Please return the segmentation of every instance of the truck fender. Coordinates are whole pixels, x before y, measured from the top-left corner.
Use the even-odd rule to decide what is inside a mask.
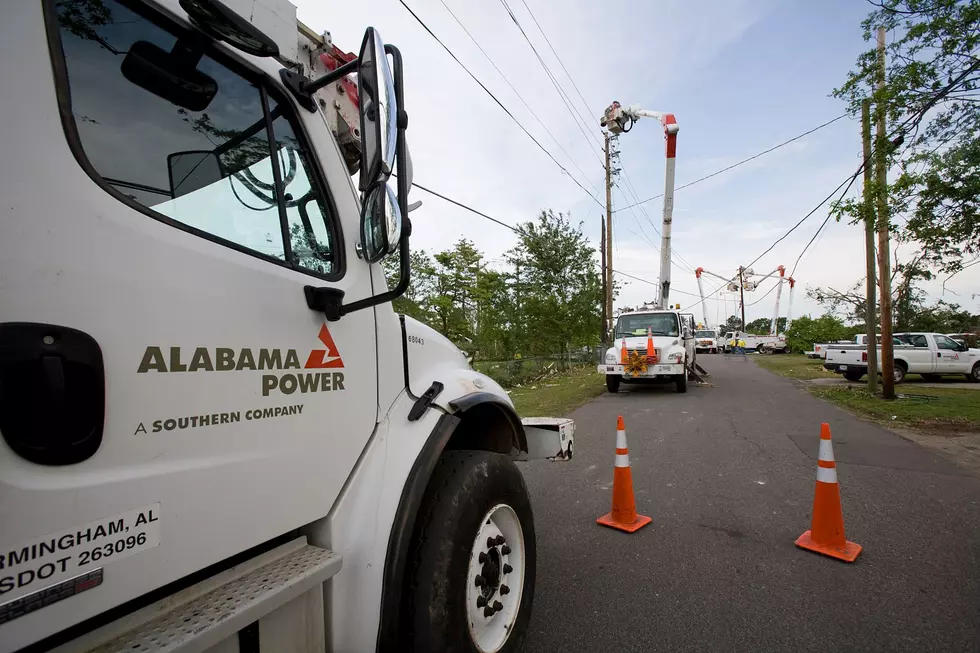
[[[509,402],[493,393],[472,393],[453,400],[448,413],[436,405],[415,421],[408,421],[408,414],[417,399],[404,390],[393,404],[387,416],[377,427],[330,514],[306,528],[310,543],[336,551],[344,557],[344,571],[326,584],[332,649],[339,653],[347,652],[400,650],[399,635],[402,597],[408,550],[422,498],[437,461],[447,447],[485,449],[514,455],[514,442],[525,442],[523,427]],[[480,436],[480,423],[498,433],[497,440]]]

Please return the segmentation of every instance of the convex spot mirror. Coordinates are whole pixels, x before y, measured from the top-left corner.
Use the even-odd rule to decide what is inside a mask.
[[[383,182],[378,182],[368,192],[362,205],[361,224],[361,240],[364,259],[373,263],[394,252],[398,248],[402,229],[402,217],[396,194],[389,185]]]
[[[171,194],[175,198],[183,196],[218,182],[226,176],[224,168],[218,155],[212,151],[186,151],[173,153],[167,156],[167,163]]]
[[[377,181],[386,182],[394,168],[397,133],[397,107],[393,77],[383,41],[375,28],[367,28],[358,59],[358,93],[362,150],[360,165],[359,184],[362,192],[372,188]]]

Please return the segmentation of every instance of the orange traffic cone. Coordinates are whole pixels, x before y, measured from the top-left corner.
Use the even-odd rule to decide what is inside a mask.
[[[619,415],[617,426],[617,440],[611,512],[597,519],[598,524],[631,533],[635,532],[652,521],[650,517],[637,514],[636,509],[624,422],[623,418]]]
[[[647,342],[647,364],[655,364],[658,362],[657,359],[656,351],[653,344],[652,335],[652,331],[650,327],[648,327]]]
[[[620,359],[621,364],[625,365],[628,360],[628,356],[625,336],[622,340]]]
[[[795,542],[798,547],[849,562],[853,562],[862,550],[862,546],[846,540],[840,496],[829,425],[822,422],[815,492],[812,514],[811,529],[803,533]]]

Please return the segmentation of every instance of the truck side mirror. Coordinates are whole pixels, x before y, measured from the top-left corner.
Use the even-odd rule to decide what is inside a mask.
[[[218,155],[212,151],[186,151],[170,153],[167,158],[167,165],[172,198],[177,198],[218,182],[226,176],[223,165]]]
[[[362,205],[360,231],[363,255],[366,261],[373,263],[396,251],[400,241],[402,226],[402,217],[396,194],[387,183],[377,182],[368,193]]]
[[[377,181],[386,182],[394,169],[396,151],[398,112],[394,81],[383,41],[374,27],[369,27],[365,33],[358,61],[358,96],[362,145],[359,181],[360,191],[369,191]]]

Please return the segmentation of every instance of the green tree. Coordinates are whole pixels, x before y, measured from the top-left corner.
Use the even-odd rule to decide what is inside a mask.
[[[845,326],[842,320],[836,316],[828,313],[814,319],[809,316],[802,316],[794,319],[787,332],[787,343],[793,353],[801,353],[812,350],[814,343],[831,342],[848,338],[852,335],[852,330]]]
[[[865,41],[873,41],[875,28],[882,25],[894,36],[887,46],[887,73],[884,91],[874,90],[877,67],[874,47],[861,54],[844,84],[833,93],[848,102],[851,113],[858,114],[862,99],[868,97],[885,108],[891,127],[887,136],[895,143],[889,154],[901,171],[889,189],[890,214],[907,216],[901,237],[918,242],[930,263],[951,273],[962,269],[964,257],[980,257],[980,55],[980,0],[881,0],[863,23]],[[861,218],[859,200],[842,204],[842,213]]]
[[[733,315],[728,317],[726,321],[723,325],[726,329],[730,331],[734,331],[741,330],[741,319],[737,316]]]
[[[601,284],[595,252],[582,232],[582,224],[573,227],[566,215],[548,210],[541,213],[536,221],[519,224],[519,243],[506,257],[515,269],[515,309],[519,332],[516,339],[523,352],[541,354],[567,353],[570,348],[594,344],[600,327]]]
[[[771,322],[771,318],[759,318],[749,322],[746,326],[745,331],[750,334],[761,335],[768,335],[770,332]],[[777,320],[777,333],[781,333],[785,332],[786,324],[786,317],[779,317]]]

